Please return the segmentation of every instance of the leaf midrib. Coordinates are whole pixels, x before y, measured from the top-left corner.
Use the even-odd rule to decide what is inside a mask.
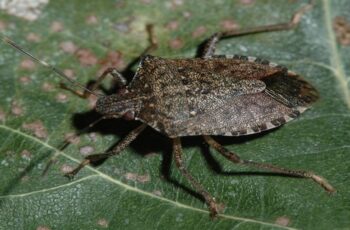
[[[348,80],[345,71],[344,66],[341,55],[337,46],[337,43],[332,26],[331,4],[329,0],[323,0],[323,4],[324,18],[327,31],[328,39],[329,37],[330,53],[331,53],[330,58],[331,65],[333,66],[334,71],[334,75],[339,84],[339,86],[341,90],[346,104],[349,109],[350,109],[350,90],[348,86]]]

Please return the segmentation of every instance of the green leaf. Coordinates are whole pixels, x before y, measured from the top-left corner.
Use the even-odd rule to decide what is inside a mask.
[[[0,70],[0,223],[1,229],[119,229],[344,229],[350,226],[349,148],[350,126],[349,47],[338,44],[332,25],[335,16],[344,16],[350,23],[349,0],[320,0],[312,10],[304,15],[299,26],[291,31],[268,33],[224,40],[218,45],[217,53],[257,56],[282,64],[302,75],[319,90],[321,99],[298,119],[268,133],[245,138],[217,138],[243,158],[287,167],[314,171],[326,178],[337,189],[337,193],[330,196],[310,180],[258,174],[254,170],[236,166],[222,158],[213,150],[208,151],[200,138],[184,138],[185,163],[193,174],[226,208],[216,221],[210,220],[206,205],[189,191],[189,185],[170,162],[171,158],[171,142],[150,128],[120,155],[97,167],[86,167],[71,181],[63,176],[63,172],[79,163],[84,154],[102,152],[109,148],[137,124],[122,120],[103,123],[91,132],[81,135],[79,143],[69,145],[63,152],[57,151],[66,134],[75,132],[93,120],[90,103],[58,87],[60,80],[54,73],[40,66],[32,67],[22,55],[5,45],[1,45]],[[121,70],[147,47],[146,23],[153,23],[160,48],[152,54],[167,57],[192,57],[201,41],[224,27],[248,27],[286,22],[305,1],[253,1],[249,4],[237,0],[195,1],[78,1],[54,0],[43,6],[35,22],[13,15],[13,12],[29,14],[35,10],[12,10],[8,15],[3,8],[0,17],[0,26],[5,34],[38,56],[64,70],[73,70],[76,80],[83,84],[96,77],[107,57]],[[45,178],[41,175],[48,161],[55,154],[58,160],[49,170]],[[70,52],[74,46],[80,49],[80,59]],[[286,222],[288,227],[278,225]],[[171,179],[164,179],[168,173]]]

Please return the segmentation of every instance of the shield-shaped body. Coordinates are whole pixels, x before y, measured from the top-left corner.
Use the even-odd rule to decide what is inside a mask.
[[[317,91],[299,76],[283,67],[269,62],[251,57],[237,56],[217,56],[207,59],[196,58],[192,59],[166,59],[147,55],[142,61],[135,76],[127,89],[134,95],[138,95],[141,101],[139,110],[135,115],[135,119],[140,120],[170,137],[201,135],[214,135],[235,136],[246,135],[256,133],[277,127],[291,120],[307,109],[309,105],[317,99]]]

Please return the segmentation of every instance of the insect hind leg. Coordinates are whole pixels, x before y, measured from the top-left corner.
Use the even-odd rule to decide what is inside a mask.
[[[325,189],[326,191],[331,193],[336,191],[327,181],[327,180],[318,175],[317,175],[312,172],[308,172],[308,171],[288,169],[269,164],[253,162],[254,161],[240,159],[238,155],[230,151],[217,142],[210,136],[203,136],[204,140],[214,149],[226,158],[235,164],[239,164],[250,167],[255,168],[266,170],[271,172],[289,176],[296,177],[305,178],[309,178],[313,180]]]

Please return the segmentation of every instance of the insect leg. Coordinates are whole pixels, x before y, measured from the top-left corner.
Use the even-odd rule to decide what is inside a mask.
[[[58,156],[59,156],[59,152],[62,152],[72,141],[72,140],[76,138],[90,129],[94,126],[101,121],[105,119],[109,119],[111,117],[109,116],[102,116],[102,117],[98,119],[91,123],[87,126],[78,132],[64,139],[61,145],[57,148],[58,150],[50,159],[47,163],[44,170],[42,174],[42,176],[46,176],[47,173],[50,168],[56,161]]]
[[[182,156],[182,149],[181,142],[180,138],[174,138],[173,141],[173,153],[175,161],[177,167],[181,173],[190,183],[195,189],[198,192],[203,196],[206,202],[209,207],[210,213],[210,215],[213,219],[218,213],[218,205],[212,195],[208,193],[198,181],[194,179],[192,175],[190,173],[185,167],[183,163]]]
[[[327,182],[327,180],[318,175],[317,175],[312,172],[308,172],[308,171],[288,169],[269,164],[253,162],[254,161],[240,159],[240,157],[236,154],[230,151],[214,140],[212,137],[208,136],[203,136],[206,142],[213,148],[229,160],[233,162],[234,163],[244,165],[255,168],[263,169],[272,172],[290,176],[297,177],[305,178],[309,178],[313,180],[321,186],[328,192],[333,192],[337,191]]]
[[[261,26],[250,28],[233,30],[220,32],[214,34],[205,42],[202,54],[201,55],[202,58],[209,58],[213,56],[215,51],[215,47],[218,41],[225,38],[254,34],[265,32],[269,32],[294,29],[299,23],[303,14],[310,10],[315,4],[315,0],[310,0],[307,4],[303,6],[297,11],[294,14],[289,22],[269,25]]]
[[[112,75],[116,80],[116,82],[119,88],[122,88],[126,86],[127,82],[125,78],[119,73],[117,69],[112,67],[113,68],[107,68],[102,74],[102,75],[98,77],[97,81],[95,82],[90,86],[87,88],[92,92],[96,90],[108,74]],[[64,83],[62,81],[60,84],[61,88],[63,88],[70,91],[76,95],[83,98],[88,98],[91,94],[89,91],[85,90],[83,92],[76,90],[72,89]]]
[[[154,33],[154,28],[153,24],[147,24],[146,27],[146,31],[148,35],[148,39],[149,43],[148,47],[137,57],[129,63],[127,67],[125,68],[127,71],[131,69],[134,65],[139,63],[145,55],[149,54],[150,53],[158,48],[158,43],[156,37]]]
[[[89,164],[95,164],[101,161],[118,154],[124,150],[132,141],[136,139],[136,138],[147,126],[146,124],[142,124],[135,129],[133,130],[126,136],[111,150],[104,153],[99,154],[95,154],[87,156],[75,169],[70,172],[66,174],[67,177],[72,178],[84,167]]]

